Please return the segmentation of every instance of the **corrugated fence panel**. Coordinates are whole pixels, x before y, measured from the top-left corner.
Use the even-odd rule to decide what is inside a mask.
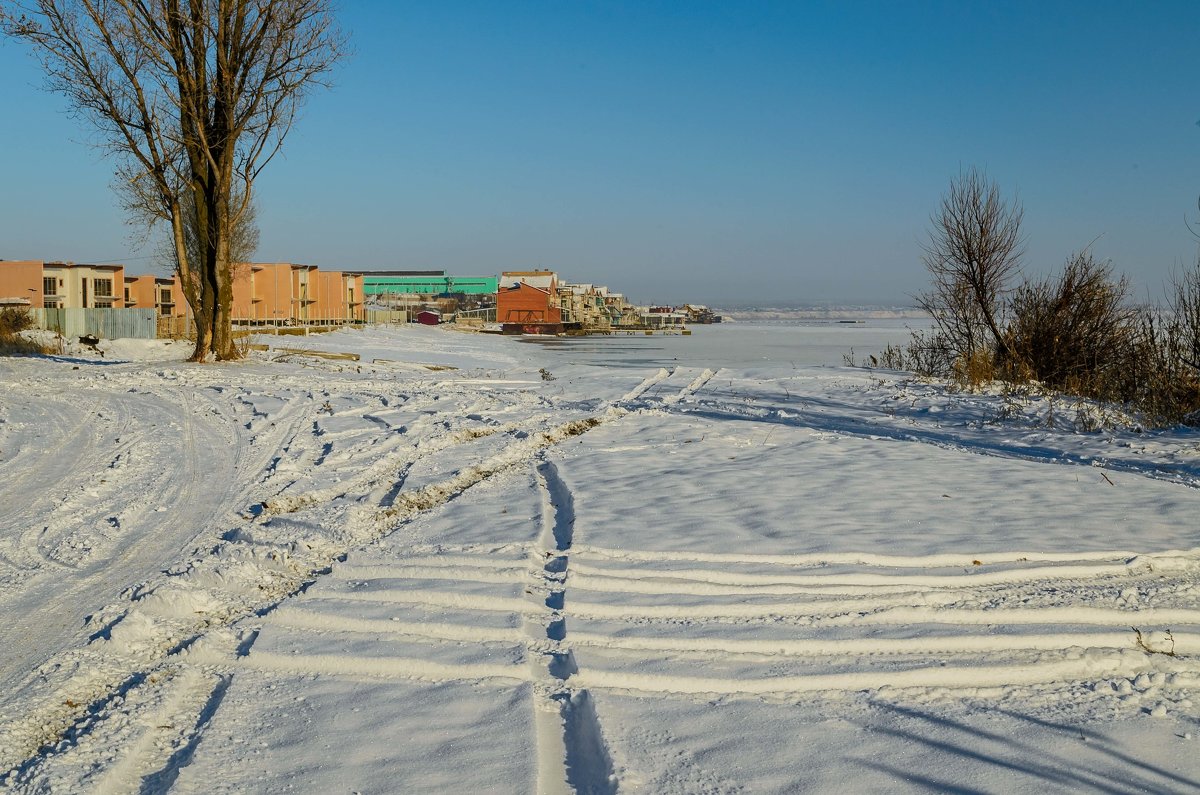
[[[57,332],[68,338],[91,334],[104,339],[128,338],[157,339],[157,315],[155,309],[93,309],[67,308],[63,309],[33,309],[30,313],[38,327]]]
[[[407,323],[409,318],[409,312],[401,310],[366,310],[366,323],[371,324],[402,323]]]

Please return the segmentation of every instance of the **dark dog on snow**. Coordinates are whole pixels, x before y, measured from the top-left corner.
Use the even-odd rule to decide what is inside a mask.
[[[91,349],[103,357],[104,356],[104,352],[98,348],[99,338],[92,334],[88,334],[79,337],[79,342],[85,346]]]

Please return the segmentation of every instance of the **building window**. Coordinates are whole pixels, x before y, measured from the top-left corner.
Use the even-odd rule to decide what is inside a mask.
[[[48,297],[57,295],[57,280],[53,277],[43,277],[43,294]]]
[[[160,288],[160,303],[166,305],[173,305],[173,303],[170,288]]]
[[[131,293],[129,287],[124,287],[124,301],[127,303],[131,303]]]
[[[111,299],[113,295],[113,284],[112,279],[105,279],[97,278],[93,280],[93,293],[96,298],[107,298]]]

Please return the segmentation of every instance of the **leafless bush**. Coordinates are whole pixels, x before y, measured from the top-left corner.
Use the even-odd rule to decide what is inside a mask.
[[[1012,294],[1009,314],[1011,319],[1007,334],[1009,352],[1003,364],[1006,377],[1012,380],[1036,380],[1051,388],[1080,396],[1111,400],[1128,400],[1124,382],[1132,359],[1142,351],[1138,338],[1138,311],[1128,304],[1130,285],[1127,278],[1113,279],[1111,264],[1098,262],[1089,251],[1072,255],[1058,277],[1027,281]]]
[[[32,327],[33,320],[28,311],[19,307],[7,307],[0,310],[0,337],[10,337]]]
[[[0,310],[0,355],[26,355],[46,352],[41,345],[20,335],[20,333],[31,328],[34,320],[26,309],[19,307],[7,307]]]
[[[1134,392],[1131,402],[1146,416],[1148,422],[1156,425],[1185,424],[1200,427],[1200,373],[1179,354],[1184,348],[1184,329],[1178,318],[1169,312],[1146,310],[1142,317],[1140,338],[1141,352],[1129,376]]]
[[[1182,366],[1191,370],[1195,374],[1200,375],[1200,258],[1191,269],[1173,277],[1170,287],[1169,304],[1174,331],[1170,353],[1179,361]]]
[[[929,364],[942,365],[968,364],[973,369],[986,365],[990,370],[990,359],[997,354],[1007,354],[1007,344],[1002,328],[1006,296],[1019,269],[1022,246],[1020,229],[1023,211],[1018,203],[1008,203],[1001,197],[998,186],[977,169],[969,169],[953,181],[939,208],[931,217],[931,228],[922,259],[932,278],[931,290],[917,297],[919,305],[933,317],[936,329],[925,341],[927,350],[938,351]]]

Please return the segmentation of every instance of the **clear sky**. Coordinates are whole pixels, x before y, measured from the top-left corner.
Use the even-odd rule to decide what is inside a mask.
[[[1200,216],[1200,16],[1193,2],[1071,2],[651,2],[387,2],[343,0],[341,18],[356,52],[336,73],[334,89],[314,94],[284,150],[259,181],[261,244],[256,258],[342,268],[436,268],[463,275],[533,267],[554,267],[568,280],[606,284],[641,301],[702,301],[718,305],[836,302],[902,303],[926,283],[919,252],[930,214],[959,168],[978,165],[1026,207],[1027,272],[1046,273],[1086,244],[1133,277],[1141,294],[1156,297],[1172,269],[1195,260],[1197,243],[1184,222]],[[151,270],[109,189],[112,167],[87,145],[88,129],[67,115],[65,99],[42,91],[40,73],[21,45],[0,41],[1,257],[126,262],[134,271]]]

